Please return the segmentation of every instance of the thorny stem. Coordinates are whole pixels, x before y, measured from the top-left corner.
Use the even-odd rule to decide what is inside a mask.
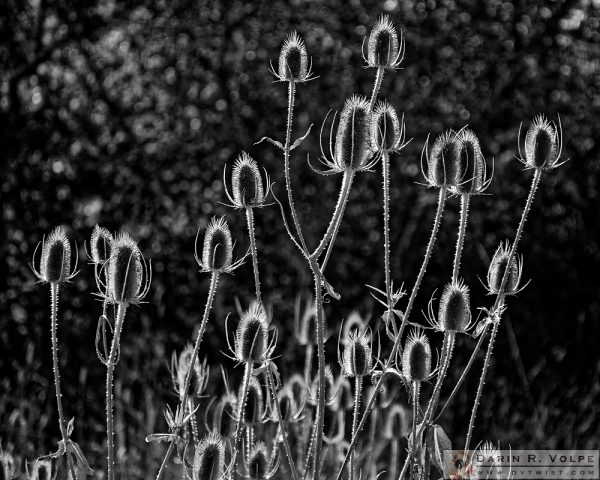
[[[114,330],[109,357],[107,361],[106,398],[107,432],[107,448],[108,452],[107,461],[107,480],[114,480],[115,476],[114,431],[113,400],[113,385],[114,369],[116,365],[117,354],[120,348],[120,336],[126,312],[127,305],[123,303],[118,303],[117,316],[115,323]]]
[[[371,473],[374,456],[374,449],[375,445],[374,441],[377,427],[378,419],[378,410],[376,407],[371,414],[371,419],[368,444],[367,456],[367,460],[365,470],[367,478],[371,478]]]
[[[352,432],[352,436],[356,435],[356,431],[360,409],[360,402],[362,390],[363,379],[362,375],[357,375],[355,378],[355,396],[353,417]],[[350,465],[350,480],[353,480],[355,476],[355,466],[356,456],[353,448],[351,452]]]
[[[510,266],[515,256],[523,231],[527,216],[531,208],[540,180],[543,170],[542,168],[537,168],[535,172],[526,202],[509,256],[504,273],[498,294],[495,301],[492,311],[498,311],[499,308],[504,305],[505,293],[505,288],[510,272]],[[491,357],[499,323],[499,319],[494,321],[486,355],[470,419],[464,450],[467,451],[470,445],[471,440],[478,407],[481,396]]]
[[[220,273],[219,271],[212,271],[208,296],[204,311],[203,317],[191,357],[192,359],[192,367],[197,360],[200,345],[207,323],[209,315],[214,299],[219,279]],[[160,480],[164,474],[166,467],[174,448],[174,441],[171,441],[156,478],[156,480]],[[189,389],[191,381],[193,369],[194,368],[189,368],[185,378],[184,387],[184,393],[181,402],[181,409],[186,405]],[[180,433],[177,430],[175,434]]]
[[[460,221],[457,241],[453,266],[452,280],[454,284],[458,279],[461,258],[465,237],[466,228],[468,217],[468,213],[470,201],[470,195],[464,192],[461,196],[461,202]]]
[[[266,372],[270,390],[271,390],[279,422],[278,428],[283,438],[284,447],[293,480],[298,480],[298,477],[296,467],[294,463],[287,437],[287,430],[281,414],[280,406],[278,400],[272,373],[269,367],[267,367]]]
[[[235,472],[238,453],[238,446],[240,442],[243,429],[242,426],[243,420],[250,380],[252,374],[253,368],[252,362],[246,362],[243,380],[240,392],[240,396],[238,404],[239,406],[237,414],[237,421],[234,440],[232,459],[233,469]]]
[[[416,434],[417,435],[418,410],[419,406],[420,386],[420,381],[413,381],[413,390],[412,427],[412,444],[411,444],[409,456],[413,465],[417,463]]]
[[[258,265],[257,249],[256,244],[255,236],[254,217],[252,207],[246,207],[246,212],[247,226],[250,240],[250,244],[253,267],[254,278],[255,288],[255,295],[257,300],[259,304],[262,303],[261,296],[260,283]]]
[[[442,384],[445,379],[451,359],[455,343],[455,331],[446,331],[444,334],[441,365],[437,375],[436,383],[429,403],[423,418],[423,425],[420,429],[419,436],[423,429],[430,421],[436,406],[438,402]]]
[[[190,421],[192,433],[194,443],[196,446],[199,442],[199,437],[197,423],[196,416],[194,412],[195,408],[194,400],[190,398],[188,401],[189,407],[189,412],[191,416]]]
[[[372,111],[375,102],[382,83],[383,76],[386,70],[382,67],[378,67],[376,76],[372,93],[369,104],[369,110]]]
[[[66,424],[62,402],[62,395],[60,385],[60,379],[58,359],[57,331],[58,315],[58,307],[59,287],[58,283],[50,283],[51,301],[51,336],[52,348],[53,366],[54,380],[56,393],[58,414],[59,414],[59,427],[65,449],[67,448],[67,440],[68,438]],[[77,478],[75,474],[71,457],[66,449],[67,460],[71,475],[74,480]]]
[[[443,214],[446,201],[447,192],[447,188],[444,184],[440,189],[436,213],[432,230],[423,262],[410,296],[400,328],[398,335],[395,340],[391,353],[386,362],[383,368],[376,385],[369,399],[357,429],[357,434],[353,436],[350,445],[349,450],[355,446],[358,434],[363,428],[371,408],[381,388],[384,379],[392,363],[396,357],[400,346],[401,338],[414,304],[415,299],[429,262],[433,249]],[[340,480],[344,469],[349,459],[349,455],[347,453],[335,480]]]
[[[393,317],[392,290],[390,268],[390,241],[389,212],[389,203],[390,199],[389,188],[390,179],[389,166],[389,153],[384,147],[382,154],[383,195],[383,207],[384,229],[384,261],[385,281],[387,301],[387,312],[386,314],[388,322],[391,322],[394,336],[397,335],[396,323]]]

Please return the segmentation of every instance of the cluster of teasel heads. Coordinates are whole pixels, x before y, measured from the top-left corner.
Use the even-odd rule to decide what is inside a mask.
[[[245,211],[250,246],[247,253],[236,259],[232,237],[225,218],[211,219],[201,242],[198,231],[195,257],[201,272],[210,274],[210,285],[203,315],[194,341],[172,358],[172,373],[177,406],[165,410],[168,432],[149,434],[146,440],[169,444],[156,478],[172,477],[202,480],[229,478],[256,480],[275,478],[351,478],[429,479],[432,465],[447,476],[449,467],[442,453],[452,445],[437,421],[455,397],[485,341],[489,340],[463,448],[467,453],[497,331],[508,298],[521,290],[522,260],[516,252],[541,174],[560,165],[562,138],[560,127],[537,115],[526,132],[522,154],[519,134],[519,160],[535,173],[514,241],[500,244],[489,265],[486,288],[495,300],[482,319],[473,319],[468,288],[459,272],[471,198],[486,191],[491,181],[477,135],[470,129],[448,130],[424,146],[421,161],[425,184],[439,191],[432,231],[418,275],[403,311],[395,308],[406,292],[394,290],[390,267],[389,216],[390,157],[406,146],[404,122],[387,100],[377,100],[385,72],[397,70],[404,56],[404,39],[387,17],[381,17],[366,40],[366,64],[377,71],[370,99],[354,94],[344,103],[337,126],[334,114],[327,155],[321,146],[322,171],[310,165],[320,175],[342,174],[339,198],[326,230],[316,247],[310,249],[294,204],[289,164],[291,153],[311,132],[291,142],[295,89],[312,78],[311,63],[303,40],[294,32],[284,42],[277,68],[270,66],[275,78],[288,84],[288,110],[285,142],[264,138],[283,152],[287,206],[274,196],[288,234],[314,276],[315,295],[302,306],[298,298],[295,319],[296,340],[306,351],[303,371],[282,379],[273,360],[277,342],[277,325],[262,299],[253,210],[268,206],[272,183],[251,156],[242,152],[234,164],[229,182],[225,171],[226,196],[232,208]],[[326,360],[324,345],[327,338],[323,296],[340,297],[324,275],[356,173],[372,171],[378,164],[382,165],[385,288],[371,287],[373,296],[385,308],[382,317],[389,345],[382,345],[381,334],[355,313],[339,329],[338,351],[339,375]],[[96,347],[99,359],[107,368],[106,401],[107,423],[107,479],[119,477],[114,442],[112,377],[120,355],[120,338],[127,307],[142,302],[150,286],[151,270],[137,245],[126,232],[115,236],[97,225],[91,236],[90,255],[103,307],[97,326]],[[233,390],[222,366],[224,394],[215,396],[216,388],[208,388],[209,367],[198,357],[220,277],[239,268],[247,256],[251,256],[256,294],[245,311],[238,311],[239,321],[230,346],[230,359],[245,370],[239,388]],[[84,478],[92,472],[79,446],[70,439],[75,422],[66,423],[61,400],[57,350],[57,310],[59,289],[76,275],[70,243],[60,226],[42,242],[39,259],[34,255],[36,277],[51,287],[52,348],[61,437],[58,451],[37,461],[29,474],[32,479],[53,459],[60,461],[70,478]],[[447,198],[460,197],[461,211],[452,274],[443,289],[436,313],[432,297],[425,326],[409,319],[436,240]],[[439,406],[443,384],[450,364],[457,333],[478,339],[470,359],[443,405]],[[441,332],[443,345],[437,359],[433,359],[429,335]],[[422,401],[421,388],[429,384],[427,401]],[[459,476],[470,476],[466,468]],[[382,348],[390,353],[381,358]]]

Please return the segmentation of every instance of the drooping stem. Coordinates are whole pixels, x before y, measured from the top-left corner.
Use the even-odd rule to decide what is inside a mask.
[[[255,236],[254,217],[252,208],[248,206],[246,209],[246,213],[247,225],[250,241],[250,246],[253,266],[255,289],[255,295],[258,302],[262,304],[261,296],[260,283],[258,265],[257,249],[256,244]]]
[[[382,83],[383,76],[385,72],[384,67],[378,67],[376,76],[372,93],[370,99],[369,106],[369,110],[372,110],[374,106],[376,100]]]
[[[120,349],[120,337],[124,319],[126,313],[127,305],[123,303],[118,303],[117,313],[111,345],[109,357],[107,361],[106,394],[107,435],[107,480],[114,480],[115,476],[114,430],[113,397],[113,385],[114,369],[116,365],[118,353]]]
[[[283,438],[284,447],[293,480],[298,480],[298,476],[295,464],[291,452],[289,444],[286,426],[282,417],[280,406],[278,400],[272,373],[269,367],[267,367],[266,371],[269,387],[271,391],[278,418],[278,435],[281,434]]]
[[[543,169],[538,167],[535,172],[526,202],[510,252],[506,268],[504,272],[498,294],[491,312],[496,312],[501,311],[505,300],[505,289],[510,273],[512,262],[515,257],[518,246],[523,233],[525,223],[533,202],[541,177]],[[467,451],[470,445],[478,407],[487,374],[500,319],[499,318],[494,320],[491,334],[477,391],[469,423],[464,451]]]
[[[201,324],[197,336],[191,358],[192,358],[192,362],[197,361],[199,348],[203,337],[216,292],[220,274],[220,271],[212,271],[208,295]],[[192,377],[193,368],[189,368],[186,375],[183,389],[184,393],[181,400],[181,408],[184,408],[187,402],[190,382]],[[171,441],[156,478],[156,480],[160,480],[164,474],[166,467],[174,448],[174,441]]]
[[[469,193],[463,193],[461,196],[461,202],[460,221],[458,234],[455,252],[452,277],[453,283],[457,281],[459,273],[461,257],[463,249],[464,242],[469,209],[470,197]]]
[[[57,329],[58,317],[58,307],[59,287],[58,283],[50,283],[51,301],[51,337],[52,347],[53,369],[58,412],[59,416],[59,427],[63,443],[66,448],[68,436],[62,401],[62,395],[60,385],[60,377],[58,359]],[[73,479],[76,479],[72,460],[69,454],[67,454],[67,462]]]
[[[363,428],[371,408],[380,390],[386,374],[387,374],[392,363],[397,356],[401,341],[402,335],[413,307],[416,296],[419,289],[432,254],[433,249],[441,222],[446,201],[447,191],[446,186],[442,186],[439,193],[436,212],[432,230],[423,261],[416,281],[411,293],[400,328],[389,357],[385,363],[376,385],[372,392],[366,405],[365,412],[362,416],[357,429],[357,435],[354,435],[350,444],[350,448],[354,447],[356,443],[358,434]],[[344,469],[349,459],[349,455],[347,454],[335,480],[340,480]]]
[[[357,375],[355,378],[355,395],[353,417],[352,432],[352,436],[356,435],[356,430],[358,422],[358,418],[360,410],[360,402],[362,391],[362,387],[363,379],[362,375]],[[353,480],[355,477],[355,468],[356,456],[353,447],[351,452],[350,467],[350,480]]]
[[[239,443],[240,443],[243,430],[244,413],[246,405],[250,379],[252,374],[253,368],[252,362],[246,362],[244,375],[238,401],[238,407],[236,427],[234,439],[232,459],[233,470],[236,471],[236,465],[239,448],[238,447]]]

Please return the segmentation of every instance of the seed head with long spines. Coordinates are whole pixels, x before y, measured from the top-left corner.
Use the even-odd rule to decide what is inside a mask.
[[[195,249],[195,258],[202,272],[222,273],[231,273],[242,264],[247,254],[236,261],[233,260],[233,242],[229,227],[224,217],[217,218],[212,217],[206,229],[202,246],[201,259],[198,254],[198,239],[200,232],[199,230],[196,236]]]
[[[237,208],[245,208],[249,207],[254,208],[265,206],[265,198],[270,194],[271,183],[267,174],[266,177],[266,186],[263,186],[263,180],[257,163],[247,152],[243,152],[235,161],[232,173],[231,184],[231,194],[228,189],[225,178],[225,170],[223,180],[227,197],[231,203],[230,207]]]
[[[439,331],[445,332],[464,333],[468,331],[471,327],[471,313],[469,295],[469,287],[461,280],[449,282],[446,286],[445,285],[440,301],[437,319],[434,314],[432,305],[433,299],[429,303],[429,312],[428,321],[433,328]]]
[[[37,270],[32,263],[31,267],[35,275],[41,282],[55,284],[60,284],[70,281],[76,274],[76,264],[71,273],[71,247],[63,227],[56,227],[47,238],[42,241],[42,249],[39,267]],[[39,243],[36,248],[36,252],[39,247]],[[36,256],[34,251],[34,261]]]
[[[235,340],[235,356],[238,361],[244,363],[262,363],[266,358],[269,352],[268,337],[268,320],[267,315],[261,303],[254,302],[247,311],[242,314],[237,330]]]
[[[455,185],[451,187],[451,192],[458,194],[464,194],[475,195],[483,193],[487,188],[491,182],[491,178],[487,179],[487,169],[485,160],[483,156],[478,138],[472,130],[467,128],[463,128],[457,133],[458,147],[458,159]]]
[[[366,59],[368,67],[376,68],[381,67],[387,69],[397,69],[402,61],[404,53],[404,40],[401,32],[399,37],[395,27],[387,15],[383,15],[378,20],[370,32],[367,47],[367,54]]]
[[[143,300],[149,289],[151,274],[145,262],[137,244],[127,232],[121,232],[115,237],[111,254],[107,262],[107,299],[113,303],[128,305],[129,304],[136,304]]]
[[[311,63],[309,60],[305,44],[303,40],[295,30],[287,36],[283,44],[279,57],[279,62],[277,72],[271,64],[271,73],[280,81],[286,81],[290,82],[303,83],[312,79]]]
[[[499,294],[504,274],[508,266],[508,262],[510,257],[511,248],[508,241],[504,243],[501,243],[494,254],[487,273],[487,289],[490,294]],[[521,290],[520,286],[522,274],[523,263],[521,258],[515,255],[512,259],[509,269],[508,276],[503,292],[506,295],[513,295],[517,293]]]
[[[374,149],[380,151],[384,150],[398,152],[405,146],[405,128],[404,119],[400,120],[394,108],[391,104],[384,100],[377,103],[373,111],[373,116],[371,126],[371,141]]]
[[[345,375],[352,377],[361,377],[370,373],[373,365],[371,341],[367,332],[352,331],[349,335],[349,338],[344,348],[342,365]]]
[[[423,152],[426,160],[427,166],[426,170],[422,165],[423,172],[428,186],[440,188],[441,186],[456,187],[460,161],[459,153],[460,140],[457,133],[452,130],[447,130],[438,136],[434,142],[430,153],[428,150],[428,142],[426,142]]]
[[[114,240],[113,235],[105,228],[95,224],[90,241],[90,251],[92,262],[97,265],[102,265],[111,257],[112,247]]]
[[[549,121],[544,115],[538,114],[533,120],[529,128],[526,133],[524,142],[525,158],[520,160],[529,168],[548,170],[560,166],[563,162],[559,162],[562,148],[562,139],[559,134],[559,130],[554,123]]]
[[[431,350],[428,338],[422,331],[413,330],[407,339],[402,356],[402,370],[405,378],[410,382],[421,382],[427,380],[431,374]]]
[[[192,476],[193,480],[222,480],[225,465],[225,445],[221,436],[217,432],[213,431],[207,435],[196,445],[192,470]]]

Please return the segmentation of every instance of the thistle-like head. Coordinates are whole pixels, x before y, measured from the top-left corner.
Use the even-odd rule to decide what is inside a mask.
[[[360,332],[356,331],[352,331],[344,348],[342,365],[345,375],[349,377],[361,377],[367,375],[371,372],[373,363],[371,340],[366,331]]]
[[[216,432],[213,431],[208,434],[196,445],[193,465],[192,470],[192,476],[193,480],[221,480],[222,478],[225,466],[225,445],[221,436]]]
[[[324,373],[324,394],[325,404],[329,406],[334,405],[338,397],[338,385],[337,385],[330,365],[326,365]],[[316,405],[318,401],[318,375],[313,380],[308,393],[308,402],[312,405]]]
[[[479,141],[477,137],[471,129],[463,128],[457,133],[458,147],[458,157],[456,177],[456,184],[451,189],[452,193],[474,195],[483,193],[487,188],[491,182],[491,178],[487,179],[487,172],[486,163],[482,153]]]
[[[410,382],[421,382],[427,380],[431,374],[431,348],[427,336],[421,331],[413,330],[407,339],[402,356],[402,369],[404,377]]]
[[[499,294],[501,289],[503,278],[508,268],[506,283],[503,290],[504,295],[514,295],[523,289],[520,287],[523,263],[521,258],[516,255],[514,255],[509,264],[509,260],[511,255],[511,247],[508,241],[500,244],[495,253],[489,266],[487,276],[487,289],[490,294]]]
[[[242,420],[247,425],[259,425],[266,419],[265,402],[262,388],[256,377],[251,377],[250,381],[249,381],[245,407],[241,405],[240,401],[238,399],[238,407],[243,409],[243,415]],[[242,392],[240,390],[239,394],[241,399]]]
[[[235,356],[238,361],[244,363],[260,363],[264,362],[270,352],[270,348],[268,340],[268,328],[269,328],[267,315],[261,303],[256,302],[251,305],[249,309],[242,314],[237,330],[235,340]]]
[[[301,37],[294,31],[287,36],[280,52],[278,68],[277,73],[271,65],[271,72],[276,76],[279,81],[285,81],[301,83],[308,81],[312,79],[311,64],[309,60],[305,44]]]
[[[457,179],[458,175],[460,160],[460,139],[458,134],[452,130],[447,130],[438,136],[434,142],[430,153],[428,150],[428,140],[426,143],[423,152],[426,159],[427,167],[425,170],[422,160],[422,170],[427,182],[427,185],[433,187],[455,187],[458,183]]]
[[[202,272],[221,273],[231,273],[243,263],[245,256],[236,261],[233,260],[233,242],[229,227],[224,217],[217,218],[213,217],[210,221],[205,232],[202,248],[202,259],[198,254],[198,239],[200,232],[199,230],[196,236],[195,249],[195,258]]]
[[[102,265],[110,258],[112,250],[112,245],[114,241],[113,235],[105,228],[95,224],[90,241],[90,255],[93,263],[98,266]]]
[[[371,126],[371,141],[374,149],[378,151],[399,151],[406,145],[405,140],[405,129],[404,118],[400,121],[393,106],[386,101],[379,101],[374,108]]]
[[[137,244],[127,232],[121,232],[115,238],[112,247],[111,254],[107,262],[107,299],[114,303],[126,305],[140,303],[148,292],[151,279],[151,271],[147,266],[145,261]]]
[[[272,455],[268,452],[266,444],[262,441],[258,441],[250,448],[248,456],[245,459],[246,479],[251,480],[268,480],[272,478],[277,471],[279,464],[276,450]],[[273,454],[276,458],[272,458]]]
[[[217,403],[212,418],[212,430],[216,431],[221,437],[228,438],[232,436],[235,432],[238,406],[237,408],[237,399],[234,394],[228,392],[221,397]]]
[[[368,67],[378,68],[381,67],[387,69],[397,69],[402,61],[404,53],[404,39],[401,31],[399,37],[395,27],[387,15],[380,17],[372,29],[368,39],[366,60]]]
[[[428,312],[429,310],[428,321],[433,328],[441,332],[464,333],[468,331],[471,327],[471,315],[469,295],[469,287],[461,280],[457,280],[449,283],[445,286],[440,300],[438,315],[436,320],[433,310],[433,298],[429,303]]]
[[[268,195],[270,191],[270,181],[268,175],[266,175],[266,187],[263,187],[263,180],[257,162],[249,155],[245,152],[243,152],[235,161],[232,174],[231,185],[231,194],[227,188],[224,174],[224,182],[226,194],[233,208],[249,208],[261,207],[265,205],[265,199]]]
[[[59,285],[69,281],[77,274],[77,262],[71,272],[71,247],[63,227],[56,227],[47,238],[42,241],[42,249],[40,261],[38,270],[32,263],[31,267],[35,275],[41,282]],[[39,243],[34,254],[34,263],[36,254]]]
[[[562,131],[560,125],[560,117],[558,127],[554,122],[550,122],[543,114],[538,114],[533,120],[526,133],[524,144],[525,155],[523,159],[521,154],[520,141],[520,128],[519,131],[519,152],[521,156],[520,161],[525,164],[527,168],[547,170],[556,168],[564,163],[559,161],[562,151]]]

